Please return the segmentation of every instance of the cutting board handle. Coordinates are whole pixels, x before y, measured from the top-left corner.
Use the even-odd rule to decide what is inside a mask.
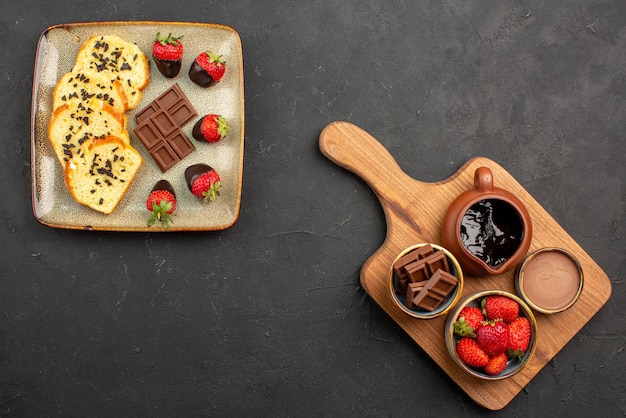
[[[402,171],[393,157],[382,144],[367,132],[351,123],[343,121],[338,121],[330,124],[322,130],[319,140],[319,148],[326,157],[336,164],[356,174],[368,184],[378,196],[383,199],[393,192],[393,188],[406,182],[416,182]]]

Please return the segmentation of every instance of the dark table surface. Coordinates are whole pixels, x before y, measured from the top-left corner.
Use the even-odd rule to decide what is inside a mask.
[[[0,177],[4,179],[0,231],[0,416],[484,416],[624,416],[626,412],[625,294],[626,112],[626,3],[622,1],[433,1],[429,2],[379,1],[235,1],[111,1],[103,2],[4,0],[0,18],[1,50]],[[38,37],[47,27],[61,23],[114,20],[161,20],[220,23],[234,27],[240,34],[244,51],[246,116],[243,194],[239,221],[229,230],[203,233],[109,233],[52,229],[36,222],[31,209],[30,112],[34,60]],[[506,408],[493,414],[474,403],[365,293],[359,283],[359,268],[385,239],[385,219],[376,197],[361,179],[328,161],[317,148],[320,131],[334,120],[352,121],[377,137],[409,175],[423,181],[443,180],[473,156],[487,156],[505,167],[587,251],[609,276],[614,290],[608,302]]]

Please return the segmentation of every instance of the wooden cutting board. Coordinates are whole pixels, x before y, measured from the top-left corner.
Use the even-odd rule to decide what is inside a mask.
[[[432,183],[417,181],[403,172],[389,152],[373,136],[349,122],[334,122],[327,126],[320,135],[319,146],[323,154],[335,163],[359,176],[372,188],[379,200],[385,213],[387,232],[385,240],[381,246],[366,262],[361,269],[360,280],[364,289],[475,402],[488,409],[497,410],[506,406],[547,363],[561,350],[607,301],[611,293],[611,283],[606,274],[576,242],[504,168],[488,158],[472,158],[453,175],[444,181]],[[446,315],[430,320],[414,319],[405,314],[393,303],[386,284],[390,266],[397,254],[410,245],[422,242],[442,244],[441,233],[443,215],[450,204],[458,195],[472,187],[475,170],[483,165],[492,169],[494,185],[514,193],[526,206],[533,222],[533,237],[529,252],[546,247],[560,247],[572,252],[578,259],[584,271],[584,287],[579,300],[569,309],[561,313],[550,315],[535,313],[538,325],[538,341],[535,355],[524,369],[512,377],[496,381],[480,380],[469,375],[452,361],[445,346],[444,333]],[[514,270],[497,276],[481,277],[465,276],[463,295],[481,290],[500,289],[515,293]]]

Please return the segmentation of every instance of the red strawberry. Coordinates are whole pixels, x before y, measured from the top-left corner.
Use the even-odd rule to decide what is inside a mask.
[[[146,208],[152,213],[148,221],[148,226],[152,226],[157,220],[161,222],[163,228],[167,229],[170,223],[173,223],[172,214],[175,212],[177,203],[173,187],[167,180],[161,180],[156,183],[146,201]]]
[[[482,300],[481,305],[486,318],[491,321],[498,319],[502,319],[506,323],[510,323],[518,317],[519,313],[519,306],[517,302],[509,297],[498,295],[488,296]]]
[[[489,358],[485,352],[480,347],[474,338],[464,337],[459,340],[456,346],[456,351],[463,363],[470,367],[478,368],[487,365]]]
[[[161,37],[159,31],[152,46],[152,56],[159,70],[165,77],[170,78],[177,76],[180,70],[181,66],[183,51],[184,49],[181,40],[183,36],[178,37],[174,37],[170,34],[166,37]]]
[[[505,352],[500,354],[489,358],[487,365],[483,369],[486,373],[493,376],[502,373],[506,369],[508,358]]]
[[[519,317],[509,324],[509,336],[510,340],[508,352],[509,357],[521,360],[521,358],[528,348],[530,343],[531,331],[531,325],[529,320],[525,317]]]
[[[469,306],[462,309],[457,318],[454,324],[454,334],[461,336],[465,336],[476,337],[475,333],[481,326],[484,319],[483,314],[480,308],[473,306]]]
[[[508,325],[500,320],[494,321],[485,321],[476,333],[476,340],[479,345],[485,352],[490,357],[506,352],[509,347],[509,343],[510,339],[509,334]]]
[[[188,167],[185,171],[185,178],[192,194],[206,201],[208,200],[215,201],[216,197],[220,195],[220,176],[213,168],[205,164],[196,164]]]
[[[197,121],[193,128],[192,133],[193,137],[199,141],[204,140],[210,143],[216,142],[227,136],[229,132],[229,127],[226,120],[221,115],[213,114],[208,114]]]
[[[218,56],[212,52],[208,51],[199,54],[194,61],[189,71],[189,77],[193,82],[202,87],[207,87],[220,81],[224,74],[226,69],[226,62],[221,60],[222,56]]]

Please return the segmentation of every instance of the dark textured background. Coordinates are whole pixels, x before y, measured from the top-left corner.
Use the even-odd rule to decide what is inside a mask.
[[[0,201],[0,416],[512,416],[626,416],[626,321],[624,314],[626,163],[626,3],[620,0],[590,1],[397,1],[230,1],[69,1],[3,0],[0,18],[0,109],[0,169],[3,197]],[[179,234],[105,233],[57,230],[38,225],[31,211],[29,122],[35,49],[42,30],[59,23],[109,20],[166,20],[220,23],[234,27],[241,36],[244,52],[246,105],[246,143],[242,209],[238,224],[223,232]],[[374,195],[361,180],[322,157],[317,145],[320,130],[334,120],[348,120],[369,131],[384,144],[407,173],[423,181],[446,179],[473,155],[491,157],[511,172],[604,269],[612,281],[613,295],[607,304],[504,410],[494,413],[475,405],[359,287],[359,268],[384,240],[386,220]]]

